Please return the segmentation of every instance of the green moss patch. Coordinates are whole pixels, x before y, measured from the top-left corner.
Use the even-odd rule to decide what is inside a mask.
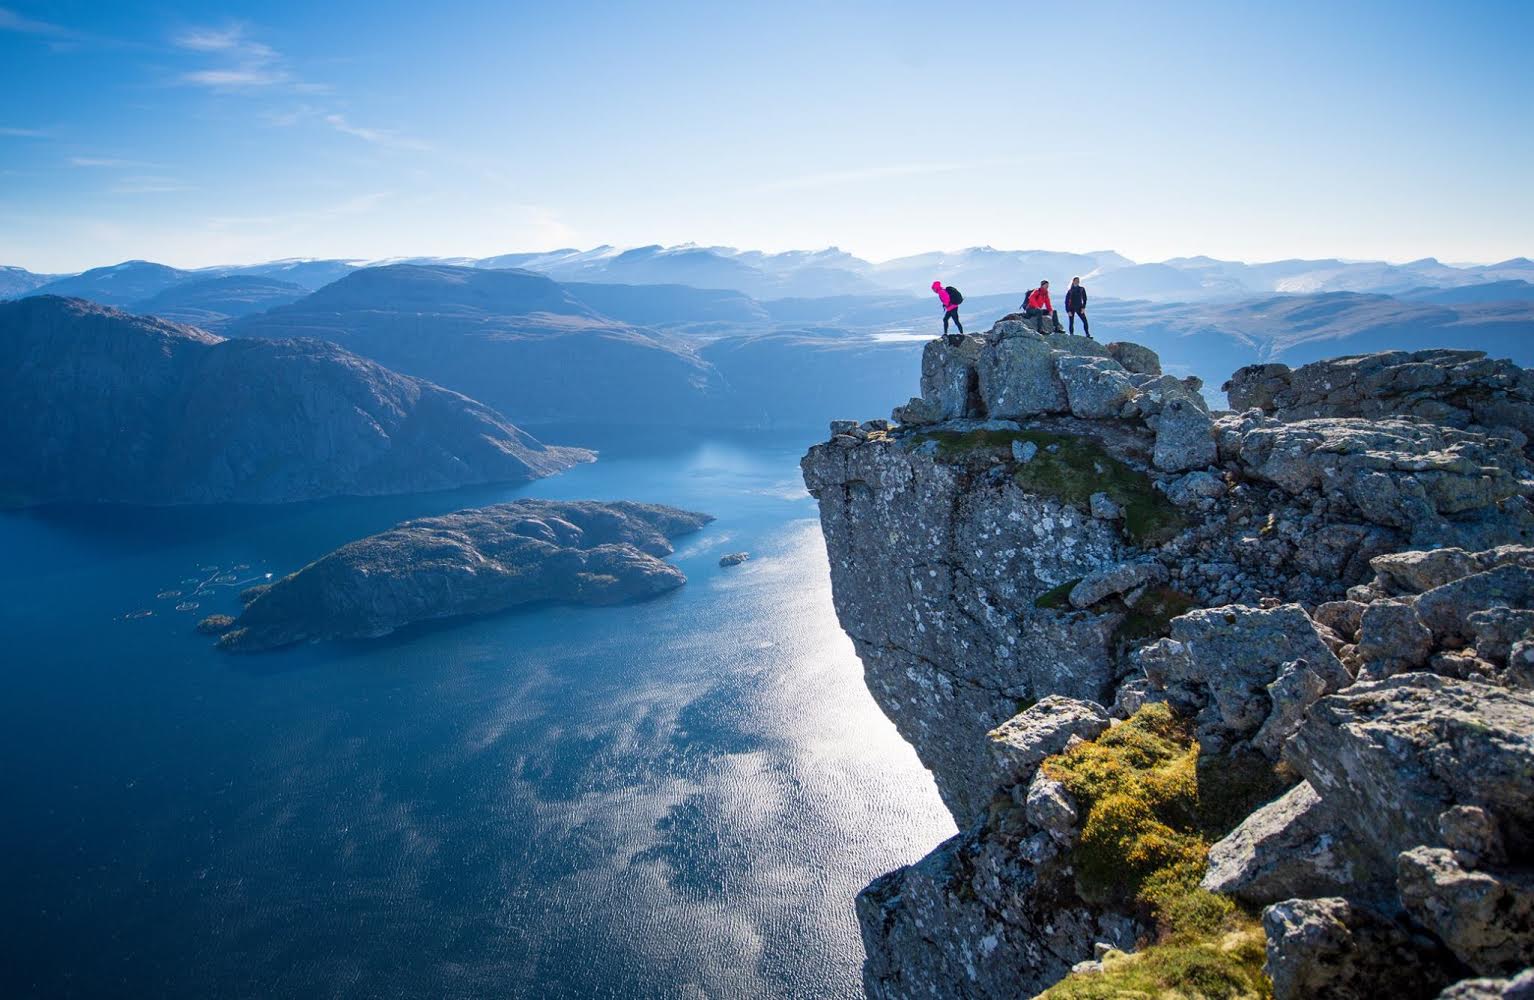
[[[1049,759],[1043,766],[1049,776],[1062,782],[1085,811],[1085,821],[1072,858],[1081,895],[1090,901],[1115,905],[1144,903],[1161,918],[1169,905],[1196,890],[1206,868],[1208,845],[1228,833],[1248,812],[1282,792],[1286,783],[1260,755],[1202,756],[1187,722],[1174,714],[1166,704],[1149,704],[1098,738]]]
[[[1043,995],[1056,1000],[1140,996],[1197,999],[1271,997],[1271,987],[1263,973],[1263,934],[1253,919],[1229,899],[1200,889],[1210,844],[1227,833],[1254,808],[1281,793],[1286,781],[1259,755],[1202,755],[1189,725],[1164,704],[1150,704],[1091,742],[1082,743],[1044,762],[1045,774],[1063,783],[1085,813],[1081,834],[1070,856],[1082,898],[1105,905],[1144,909],[1157,922],[1157,942],[1133,955],[1109,956],[1102,972],[1071,975]]]
[[[1159,1000],[1267,1000],[1273,996],[1272,986],[1263,969],[1265,958],[1265,939],[1261,926],[1247,916],[1234,928],[1219,935],[1164,942],[1133,954],[1111,953],[1103,959],[1102,972],[1072,974],[1040,995],[1042,1000],[1125,1000],[1132,997]]]
[[[1031,430],[976,429],[967,431],[931,431],[916,435],[916,441],[936,441],[938,456],[953,460],[1000,452],[1009,459],[1012,442],[1031,442],[1040,449],[1032,460],[1017,465],[1015,481],[1026,490],[1060,500],[1086,511],[1093,493],[1104,492],[1124,510],[1124,527],[1131,540],[1140,545],[1153,545],[1168,540],[1186,525],[1182,512],[1153,487],[1149,477],[1112,456],[1090,437]]]
[[[1171,620],[1200,606],[1195,598],[1174,588],[1160,586],[1150,588],[1133,607],[1127,608],[1124,619],[1115,631],[1113,639],[1119,648],[1133,648],[1169,634]]]
[[[1052,610],[1069,607],[1069,594],[1083,579],[1079,577],[1067,581],[1040,594],[1034,602],[1036,608]]]

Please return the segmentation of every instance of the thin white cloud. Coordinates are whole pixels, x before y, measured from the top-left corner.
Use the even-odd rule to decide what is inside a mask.
[[[181,48],[201,52],[235,52],[246,58],[277,59],[277,53],[267,45],[247,38],[243,26],[232,26],[224,29],[195,28],[184,32],[174,38],[174,44]]]
[[[46,138],[50,133],[45,130],[24,128],[6,127],[0,127],[0,137],[15,138]]]
[[[283,86],[303,86],[284,65],[281,53],[264,43],[251,38],[243,25],[232,25],[222,28],[191,28],[177,35],[171,40],[175,46],[186,51],[215,57],[219,64],[183,73],[179,78],[182,83],[218,90],[244,90]]]
[[[290,79],[284,71],[256,68],[233,68],[194,71],[183,74],[181,78],[183,82],[218,89],[238,89],[264,87],[284,83]]]
[[[327,114],[324,119],[327,124],[337,131],[375,145],[393,149],[424,151],[430,147],[426,143],[391,130],[366,127],[352,124],[342,114]]]
[[[0,7],[0,30],[28,34],[58,37],[71,37],[74,33],[68,29],[52,23],[27,18],[7,8]]]

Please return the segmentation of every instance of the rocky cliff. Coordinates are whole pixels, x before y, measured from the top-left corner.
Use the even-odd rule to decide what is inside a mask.
[[[315,341],[226,341],[201,330],[71,299],[42,296],[0,305],[0,499],[8,503],[109,502],[156,504],[218,502],[282,502],[331,496],[400,493],[538,478],[594,457],[584,450],[547,447],[476,401],[358,357],[332,344]]]
[[[882,876],[857,901],[868,953],[864,982],[872,997],[1193,995],[1372,996],[1378,988],[1425,998],[1468,976],[1509,976],[1534,960],[1534,855],[1528,842],[1534,793],[1534,473],[1527,456],[1531,375],[1471,352],[1420,352],[1241,370],[1227,387],[1240,412],[1211,413],[1197,381],[1168,377],[1146,348],[1072,338],[1011,316],[983,335],[930,342],[922,360],[922,396],[896,409],[893,421],[842,422],[802,460],[806,483],[819,501],[838,614],[863,660],[869,689],[929,767],[962,832],[916,865]]]
[[[208,619],[202,630],[223,633],[219,647],[233,651],[257,651],[311,640],[381,636],[416,622],[492,613],[535,602],[606,605],[652,597],[683,585],[686,576],[661,558],[673,551],[669,539],[701,529],[712,517],[669,507],[631,502],[570,502],[523,500],[410,521],[343,546],[274,583],[246,591],[246,606],[238,619]]]

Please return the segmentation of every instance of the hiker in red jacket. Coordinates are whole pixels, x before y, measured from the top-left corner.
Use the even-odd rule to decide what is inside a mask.
[[[1029,292],[1023,305],[1023,316],[1030,318],[1046,315],[1052,316],[1056,331],[1060,329],[1058,313],[1053,309],[1049,294],[1049,284],[1048,280],[1042,280],[1039,287]]]
[[[957,328],[959,338],[965,334],[958,313],[958,308],[963,299],[962,295],[953,286],[944,286],[940,280],[935,280],[932,285],[932,289],[939,297],[944,310],[943,317],[943,335],[952,342],[957,342],[948,332],[950,318]]]

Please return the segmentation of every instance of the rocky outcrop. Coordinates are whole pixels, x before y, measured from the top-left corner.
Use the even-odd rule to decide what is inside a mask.
[[[220,649],[253,652],[312,640],[382,636],[409,624],[453,617],[488,614],[531,603],[614,604],[656,596],[686,583],[682,572],[661,559],[673,550],[668,539],[701,529],[712,517],[668,507],[647,504],[523,500],[414,521],[345,545],[278,581],[245,592],[246,607],[220,639]]]
[[[101,502],[156,504],[232,502],[273,503],[334,496],[404,493],[537,478],[595,457],[585,450],[545,446],[476,401],[364,360],[334,345],[311,341],[226,341],[199,330],[70,299],[38,297],[0,305],[0,503]]]
[[[1528,960],[1534,749],[1534,472],[1524,451],[1530,377],[1512,365],[1461,352],[1370,356],[1289,369],[1243,370],[1230,384],[1239,413],[1210,413],[1197,384],[1164,376],[1150,351],[1052,334],[1008,317],[985,334],[928,343],[922,363],[922,395],[894,411],[895,422],[841,423],[802,460],[806,484],[819,501],[838,615],[863,661],[869,689],[929,767],[962,832],[920,863],[877,880],[858,901],[868,957],[864,982],[871,996],[999,996],[1039,989],[1065,974],[1109,976],[1125,962],[1100,960],[1102,948],[1143,948],[1151,931],[1144,908],[1080,895],[1082,802],[1054,777],[1049,761],[1085,741],[1111,738],[1118,719],[1164,701],[1196,738],[1212,802],[1236,761],[1268,761],[1293,787],[1210,836],[1202,888],[1263,908],[1270,974],[1279,997],[1380,995],[1431,996],[1470,973],[1506,977]]]
[[[1310,364],[1294,371],[1284,364],[1251,365],[1237,371],[1224,388],[1236,410],[1257,409],[1288,422],[1316,417],[1413,418],[1448,427],[1478,429],[1509,438],[1519,447],[1525,447],[1534,433],[1534,375],[1509,361],[1488,359],[1482,351],[1433,350],[1413,352],[1392,352],[1339,358]]]

